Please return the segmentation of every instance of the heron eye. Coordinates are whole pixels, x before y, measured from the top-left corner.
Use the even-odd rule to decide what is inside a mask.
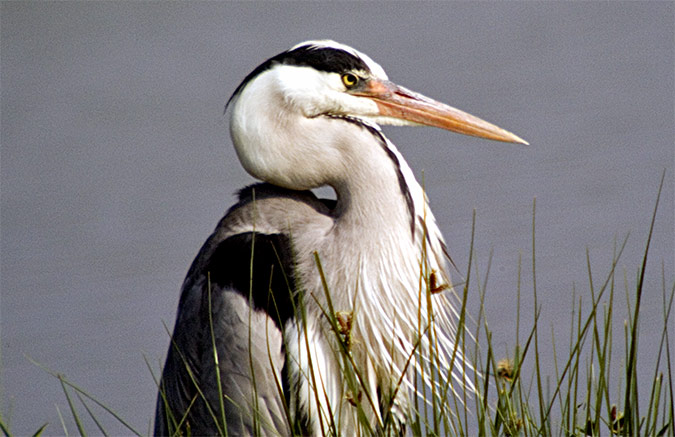
[[[355,87],[360,79],[355,75],[350,73],[346,73],[341,76],[343,84],[349,89]]]

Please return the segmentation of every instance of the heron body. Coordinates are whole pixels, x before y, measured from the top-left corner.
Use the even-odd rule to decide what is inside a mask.
[[[381,67],[364,54],[333,41],[309,41],[267,60],[246,77],[228,103],[232,140],[244,169],[264,182],[245,188],[202,248],[186,276],[158,398],[155,433],[162,435],[189,430],[193,434],[352,434],[403,430],[417,374],[426,370],[421,357],[433,348],[437,364],[451,375],[455,309],[449,299],[452,290],[446,264],[447,251],[425,195],[402,156],[380,130],[379,124],[423,124],[502,141],[523,142],[520,138],[486,122],[391,83]],[[319,199],[308,190],[326,185],[335,189],[337,201]],[[345,375],[345,367],[358,369],[357,385]],[[433,328],[433,345],[426,333]],[[459,384],[469,383],[458,376]]]

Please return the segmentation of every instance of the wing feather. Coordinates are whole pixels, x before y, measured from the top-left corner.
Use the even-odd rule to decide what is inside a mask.
[[[292,295],[292,265],[288,238],[282,234],[262,234],[247,232],[230,236],[219,242],[209,240],[200,253],[184,285],[174,332],[163,374],[160,395],[158,399],[155,433],[159,435],[173,434],[184,417],[180,430],[189,428],[192,435],[223,433],[226,425],[229,434],[258,434],[262,431],[287,429],[286,409],[283,404],[283,392],[286,379],[282,371],[285,363],[282,328],[287,319],[293,314]],[[224,401],[222,409],[216,373],[216,352]]]
[[[164,368],[158,397],[155,424],[155,435],[188,434],[224,434],[226,429],[230,435],[279,433],[285,435],[290,434],[288,409],[285,404],[289,391],[283,334],[284,324],[295,315],[296,302],[294,272],[294,256],[288,230],[288,222],[308,220],[313,214],[327,217],[330,213],[330,203],[319,200],[312,193],[292,191],[266,184],[258,184],[243,189],[239,194],[239,202],[230,209],[203,246],[190,268],[183,285],[175,325]]]

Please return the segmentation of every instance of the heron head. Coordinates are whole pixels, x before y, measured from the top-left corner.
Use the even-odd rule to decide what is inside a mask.
[[[528,144],[519,137],[477,117],[409,90],[390,81],[381,66],[366,55],[348,46],[327,40],[304,42],[266,61],[251,72],[235,91],[227,105],[233,107],[231,113],[231,131],[234,144],[243,165],[253,176],[292,188],[307,188],[320,185],[313,177],[306,183],[286,182],[288,169],[298,164],[288,149],[279,145],[294,145],[294,152],[305,161],[315,148],[323,154],[331,154],[331,147],[323,147],[330,134],[320,121],[327,119],[341,119],[362,120],[370,124],[415,125],[433,126],[463,134],[501,141]],[[268,174],[271,167],[284,168],[285,176]],[[279,163],[287,160],[287,166],[272,165],[273,161]],[[311,122],[316,120],[315,129],[308,128]],[[315,165],[317,172],[326,170]]]

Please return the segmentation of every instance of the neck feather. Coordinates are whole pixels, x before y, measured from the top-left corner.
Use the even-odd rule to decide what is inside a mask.
[[[338,196],[338,202],[336,213],[339,222],[351,226],[357,226],[361,229],[377,228],[381,231],[406,225],[408,237],[414,239],[416,210],[423,206],[420,202],[424,202],[422,191],[405,161],[392,143],[387,140],[378,127],[365,123],[361,120],[343,119],[348,125],[349,129],[359,129],[360,141],[356,142],[349,138],[351,142],[342,148],[347,152],[344,158],[349,162],[348,169],[341,177],[331,183]],[[398,231],[401,237],[405,235]]]

